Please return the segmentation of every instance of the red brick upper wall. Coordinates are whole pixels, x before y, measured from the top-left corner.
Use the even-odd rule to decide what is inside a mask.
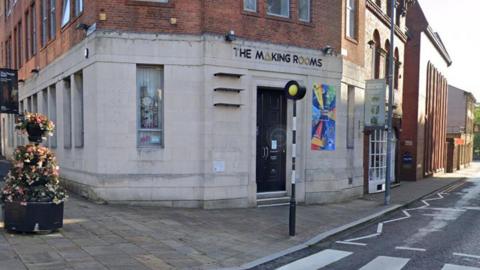
[[[40,45],[40,0],[34,0],[36,4],[37,18],[37,35],[38,52],[36,56],[30,59],[24,59],[20,71],[20,78],[27,79],[32,69],[37,67],[41,69],[66,52],[86,37],[84,31],[75,29],[76,25],[81,22],[90,25],[97,23],[97,30],[104,30],[149,33],[164,33],[197,34],[207,33],[224,34],[233,29],[238,37],[250,40],[318,49],[330,44],[337,52],[341,51],[344,32],[344,0],[312,0],[311,13],[311,22],[307,23],[298,20],[297,0],[290,0],[290,18],[282,18],[266,14],[266,0],[258,0],[257,13],[243,11],[243,0],[172,0],[167,4],[163,4],[137,0],[84,0],[84,11],[80,17],[72,19],[69,25],[61,29],[60,25],[62,13],[62,0],[56,0],[57,10],[57,33],[55,39],[51,40],[43,49]],[[19,0],[11,16],[7,16],[6,25],[0,28],[5,32],[1,41],[3,45],[5,40],[12,33],[19,20],[23,20],[23,28],[25,28],[25,12],[33,0]],[[358,55],[364,46],[363,31],[365,4],[364,0],[359,0],[359,46],[352,44],[348,45],[350,60],[359,64],[363,64],[363,58]],[[106,15],[106,20],[100,20],[100,14]],[[176,24],[171,24],[171,19],[176,19]],[[6,63],[2,59],[0,66]]]
[[[254,40],[311,48],[321,48],[328,44],[339,50],[341,42],[342,1],[332,0],[312,1],[311,23],[305,23],[298,20],[297,0],[291,0],[290,13],[290,18],[266,15],[266,0],[258,0],[257,12],[248,12],[243,10],[243,0],[173,0],[168,4],[159,4],[130,0],[112,0],[98,2],[98,11],[107,14],[107,20],[98,24],[99,29],[139,32],[164,33],[181,33],[194,34],[209,33],[224,34],[233,29],[238,37]],[[175,25],[170,24],[170,18],[175,18],[177,22]]]

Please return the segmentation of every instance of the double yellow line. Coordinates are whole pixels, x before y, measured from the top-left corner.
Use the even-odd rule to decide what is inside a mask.
[[[455,184],[442,191],[442,193],[448,193],[453,191],[458,188],[462,186],[466,183],[466,181],[462,181],[462,182]]]

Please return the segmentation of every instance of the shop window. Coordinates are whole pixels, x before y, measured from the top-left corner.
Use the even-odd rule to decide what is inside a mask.
[[[83,103],[83,76],[82,72],[80,72],[74,75],[73,101],[74,103],[73,109],[74,111],[73,117],[74,125],[74,133],[75,147],[80,148],[84,146],[84,123],[83,110],[84,112]]]
[[[299,1],[298,4],[299,20],[307,22],[310,22],[311,6],[311,0],[297,0]]]
[[[355,87],[353,86],[348,86],[347,103],[347,132],[346,136],[347,142],[347,148],[352,149],[354,148],[354,144],[355,124]]]
[[[70,78],[65,78],[63,81],[64,86],[63,93],[63,117],[64,139],[64,148],[68,149],[72,147],[72,120],[71,87],[71,83]]]
[[[244,0],[244,10],[247,11],[256,12],[257,10],[257,0]]]
[[[357,28],[356,19],[356,1],[358,0],[347,0],[346,13],[346,36],[353,39],[356,39],[356,26]]]
[[[290,15],[290,1],[288,0],[267,0],[267,13],[268,15],[272,15],[284,17],[289,17]]]
[[[64,0],[63,2],[62,15],[62,19],[61,26],[64,27],[70,20],[71,14],[70,10],[71,10],[70,0]]]
[[[55,123],[55,125],[58,125],[57,120],[57,108],[56,93],[56,89],[55,85],[53,85],[48,88],[48,115],[49,119]],[[59,128],[55,128],[53,134],[49,139],[49,147],[54,148],[58,147],[57,146],[57,129]]]
[[[137,93],[138,115],[138,147],[160,147],[164,145],[163,126],[163,67],[139,66],[137,68]]]

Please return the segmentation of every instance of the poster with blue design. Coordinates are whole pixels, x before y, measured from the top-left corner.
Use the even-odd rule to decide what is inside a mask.
[[[313,88],[312,129],[311,150],[328,151],[335,151],[336,127],[336,91],[334,87],[326,84],[319,85],[314,83]]]

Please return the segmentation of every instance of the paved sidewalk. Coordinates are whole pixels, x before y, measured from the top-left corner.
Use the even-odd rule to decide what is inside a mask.
[[[341,204],[314,206],[299,206],[297,216],[297,236],[292,238],[288,236],[288,206],[266,208],[215,210],[186,209],[109,205],[98,205],[75,196],[66,203],[64,228],[58,233],[46,235],[12,234],[0,230],[0,270],[31,269],[80,269],[84,270],[97,269],[208,269],[237,267],[303,243],[318,235],[385,210],[382,193]],[[392,190],[392,206],[401,206],[468,176],[470,172],[480,169],[480,164],[475,164],[470,168],[459,173],[414,182],[405,182]],[[0,229],[4,226],[0,220]]]

